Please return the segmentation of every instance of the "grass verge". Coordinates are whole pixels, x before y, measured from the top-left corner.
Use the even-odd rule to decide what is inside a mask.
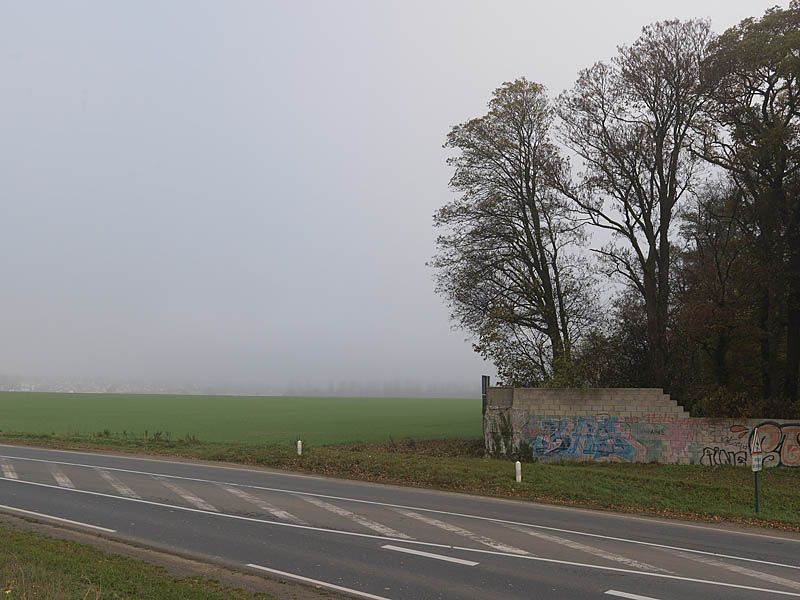
[[[123,599],[182,600],[271,600],[273,596],[225,587],[214,581],[197,577],[177,578],[170,576],[163,568],[151,565],[142,561],[104,552],[85,545],[20,530],[0,523],[0,598],[12,600],[44,599],[53,600],[79,599],[90,600]]]
[[[732,522],[800,531],[800,469],[773,468],[763,471],[761,477],[761,512],[757,517],[753,512],[753,476],[748,468],[615,463],[523,463],[523,483],[515,484],[511,461],[483,458],[482,440],[443,440],[381,444],[354,444],[304,447],[303,457],[298,457],[293,446],[215,443],[195,440],[168,441],[109,436],[65,437],[1,433],[0,442],[70,449],[106,450],[237,463],[337,477],[541,502],[716,522]]]

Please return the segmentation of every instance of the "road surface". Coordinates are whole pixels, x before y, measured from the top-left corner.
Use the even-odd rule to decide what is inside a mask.
[[[104,535],[229,565],[274,578],[304,581],[362,598],[381,599],[610,599],[648,600],[800,598],[800,536],[659,520],[655,519],[253,469],[187,462],[0,445],[0,511],[58,522]]]

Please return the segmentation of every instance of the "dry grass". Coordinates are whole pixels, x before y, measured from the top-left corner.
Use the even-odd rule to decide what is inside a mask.
[[[174,578],[161,568],[137,560],[103,552],[85,545],[20,530],[0,523],[0,598],[11,600],[118,600],[122,599],[175,600],[268,600],[273,597],[262,594],[251,594],[245,591],[222,586],[215,581],[199,578]]]

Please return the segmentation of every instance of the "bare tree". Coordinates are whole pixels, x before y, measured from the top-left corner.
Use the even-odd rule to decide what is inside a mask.
[[[590,315],[590,277],[581,278],[579,261],[569,251],[569,245],[582,241],[580,226],[569,219],[565,201],[551,186],[552,173],[561,169],[562,158],[548,136],[554,113],[541,85],[522,79],[502,85],[495,91],[487,114],[451,128],[445,146],[457,152],[448,162],[456,169],[449,185],[461,195],[440,209],[434,218],[436,226],[446,230],[438,239],[438,253],[431,263],[437,270],[438,291],[448,299],[454,321],[477,338],[475,349],[496,363],[501,376],[516,383],[534,384],[568,372],[574,343]]]
[[[645,308],[652,384],[668,388],[668,316],[670,296],[671,238],[677,205],[694,181],[700,161],[689,151],[693,126],[706,99],[701,66],[711,35],[708,23],[699,20],[677,21],[660,22],[644,27],[641,35],[630,47],[621,47],[610,63],[599,63],[581,72],[574,87],[560,96],[558,107],[563,141],[579,157],[584,169],[575,182],[565,171],[558,186],[572,201],[575,210],[596,227],[611,232],[613,241],[597,250],[611,273],[618,275],[641,295]]]

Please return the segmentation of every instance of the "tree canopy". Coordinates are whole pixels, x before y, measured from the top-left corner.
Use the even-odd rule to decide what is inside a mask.
[[[436,269],[437,289],[449,303],[453,321],[473,337],[475,349],[494,364],[508,383],[535,385],[652,386],[665,388],[698,414],[740,416],[768,410],[775,416],[800,415],[798,388],[800,373],[800,0],[792,0],[788,8],[773,8],[715,36],[706,20],[664,21],[644,26],[638,40],[580,72],[574,85],[553,100],[542,85],[521,77],[494,90],[486,113],[452,128],[445,143],[453,173],[450,185],[456,196],[435,214],[438,251],[431,264]],[[604,277],[615,285],[601,289],[597,282]]]

